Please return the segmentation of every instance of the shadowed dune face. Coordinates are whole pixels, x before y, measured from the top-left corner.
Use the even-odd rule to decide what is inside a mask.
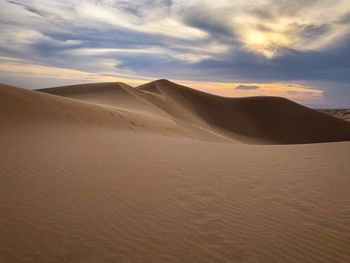
[[[196,115],[199,119],[203,120],[212,128],[227,136],[240,141],[252,143],[292,144],[350,140],[350,124],[302,106],[284,98],[274,97],[225,98],[205,93],[172,83],[166,80],[161,80],[141,86],[141,90],[161,94],[165,97],[172,103],[179,105]]]
[[[293,141],[339,139],[347,129],[346,123],[280,98],[226,99],[199,92],[162,80],[143,86],[142,90],[118,84],[96,84],[49,89],[38,92],[0,85],[0,262],[26,263],[49,262],[160,262],[209,263],[230,262],[259,263],[264,262],[309,263],[350,262],[349,182],[350,178],[349,152],[350,142],[288,145],[251,145],[232,143],[238,141],[253,143],[289,143]],[[304,138],[294,125],[299,129],[306,127]],[[331,131],[315,124],[332,126]],[[325,132],[321,139],[312,133]],[[278,126],[279,122],[293,131]]]
[[[162,116],[173,120],[196,137],[207,139],[237,141],[256,144],[290,144],[326,142],[350,140],[350,124],[340,120],[310,109],[283,98],[273,97],[226,98],[205,93],[164,80],[159,80],[139,86],[135,89],[124,84],[118,83],[80,85],[47,89],[41,91],[63,96],[121,107],[127,107],[131,110],[138,110]]]

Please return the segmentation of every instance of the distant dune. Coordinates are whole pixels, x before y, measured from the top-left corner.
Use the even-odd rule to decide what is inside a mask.
[[[140,86],[140,90],[158,93],[164,96],[169,103],[176,104],[187,110],[189,113],[181,117],[185,119],[193,114],[210,126],[210,128],[233,139],[251,143],[283,144],[298,143],[306,143],[350,140],[350,124],[334,118],[326,116],[318,112],[302,106],[284,98],[276,97],[263,97],[231,98],[221,97],[202,92],[164,80],[161,80]]]
[[[350,262],[350,161],[350,123],[302,106],[286,99],[274,97],[226,98],[207,94],[163,79],[134,88],[121,83],[85,84],[32,91],[0,84],[0,262],[216,262]]]
[[[350,122],[350,109],[318,109],[318,111],[343,120],[348,121]]]
[[[340,141],[350,140],[350,124],[305,107],[283,98],[277,97],[263,97],[231,98],[221,97],[199,91],[164,80],[159,80],[137,87],[137,90],[122,83],[108,83],[70,86],[39,90],[49,93],[87,101],[120,107],[125,107],[131,110],[137,110],[163,116],[166,112],[169,118],[195,133],[200,129],[221,136],[230,140],[259,144],[292,144]]]

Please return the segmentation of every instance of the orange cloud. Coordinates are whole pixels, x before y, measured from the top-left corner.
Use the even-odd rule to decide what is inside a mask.
[[[324,99],[323,95],[323,91],[319,88],[308,86],[304,86],[297,83],[232,83],[210,82],[179,80],[172,80],[180,84],[217,95],[228,97],[266,96],[279,96],[288,98],[296,101],[302,103],[320,102]],[[79,70],[32,64],[16,59],[12,59],[8,57],[0,57],[0,72],[10,74],[15,74],[19,76],[25,76],[39,78],[48,78],[66,80],[68,85],[70,81],[93,82],[123,82],[132,86],[137,86],[153,80],[152,78],[144,77],[137,77],[130,75],[124,76],[96,74]],[[249,88],[236,88],[238,87],[251,87]]]
[[[309,86],[305,86],[297,83],[227,83],[205,82],[183,81],[179,81],[179,83],[192,87],[199,90],[203,90],[210,93],[217,95],[228,97],[237,97],[260,96],[278,96],[287,98],[302,103],[320,102],[324,99],[323,90],[319,88]],[[238,86],[245,87],[258,87],[260,88],[248,89],[237,89]]]

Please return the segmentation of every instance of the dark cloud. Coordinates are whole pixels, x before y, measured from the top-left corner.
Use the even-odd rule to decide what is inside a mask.
[[[249,85],[238,85],[240,86],[236,86],[235,89],[240,90],[256,90],[260,88],[259,86]]]
[[[275,19],[275,15],[272,11],[271,9],[262,9],[256,8],[251,11],[251,12],[254,16],[265,20],[270,20]]]
[[[340,18],[337,22],[341,24],[350,24],[350,12],[347,12],[347,13],[340,17]]]
[[[222,22],[222,18],[220,15],[216,14],[211,15],[211,12],[203,8],[200,8],[196,10],[185,11],[182,15],[182,20],[188,25],[197,28],[201,29],[209,33],[212,37],[216,36],[221,37],[227,37],[232,40],[234,33],[231,27]]]
[[[128,72],[140,76],[209,81],[219,81],[251,83],[281,81],[320,83],[328,82],[323,86],[327,90],[326,95],[335,101],[344,94],[350,94],[350,29],[346,27],[350,22],[350,12],[337,18],[323,21],[313,21],[307,24],[295,23],[290,27],[307,43],[331,36],[338,26],[342,26],[342,35],[324,47],[315,49],[307,48],[279,47],[277,56],[269,58],[246,48],[234,26],[234,20],[241,10],[234,6],[226,9],[214,8],[216,4],[197,4],[178,10],[172,9],[176,1],[166,0],[122,1],[92,1],[88,3],[107,3],[123,13],[140,21],[139,30],[114,26],[107,26],[103,23],[79,19],[79,1],[37,1],[7,0],[21,14],[10,14],[15,18],[4,21],[0,16],[2,33],[0,47],[0,56],[9,56],[44,65],[70,68],[92,72],[99,72],[102,62],[110,60],[118,66],[109,70]],[[260,32],[274,32],[273,23],[283,16],[300,15],[305,9],[316,10],[321,3],[316,0],[271,0],[269,5],[247,5],[243,10],[245,15],[250,15],[258,19],[251,26]],[[142,31],[143,26],[142,22],[148,19],[157,22],[157,12],[166,17],[173,18],[179,22],[207,33],[205,38],[175,38],[170,35],[149,31]],[[146,53],[104,53],[92,55],[88,54],[78,55],[78,50],[83,48],[100,49],[130,49],[141,50],[153,48],[166,51]],[[193,63],[187,63],[176,58],[176,54],[184,57],[192,55],[209,55],[206,59]],[[226,52],[214,52],[207,43],[218,43],[227,47]],[[256,90],[259,86],[241,85],[235,89],[246,90]],[[56,7],[65,8],[73,12],[55,12]],[[20,39],[36,31],[41,38],[34,35],[28,39]],[[12,41],[4,37],[11,33]],[[23,30],[29,30],[21,34],[14,34]],[[153,15],[152,11],[153,6],[157,9]],[[10,30],[2,30],[9,25]],[[67,55],[62,55],[67,51],[72,51]],[[264,25],[264,21],[272,22]]]
[[[9,3],[15,5],[17,5],[34,14],[45,17],[47,16],[47,13],[34,7],[32,7],[29,5],[24,4],[19,2],[8,0],[6,1]]]
[[[278,80],[276,81],[322,80],[330,80],[340,82],[350,82],[350,37],[338,42],[336,47],[329,48],[325,50],[315,51],[300,51],[289,49],[282,50],[281,55],[269,59],[247,51],[242,49],[236,50],[230,55],[216,59],[208,60],[202,62],[197,65],[198,70],[204,70],[206,74],[215,75],[220,71],[220,77],[229,80],[230,78],[242,81],[249,81],[257,82]],[[210,74],[210,70],[215,74]]]
[[[301,36],[308,39],[313,39],[317,37],[321,36],[330,32],[332,28],[332,24],[323,24],[319,25],[309,24],[301,24],[295,26],[299,29],[299,31]]]

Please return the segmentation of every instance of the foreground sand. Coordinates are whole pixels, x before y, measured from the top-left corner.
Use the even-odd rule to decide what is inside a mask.
[[[172,107],[165,112],[149,103],[149,93],[133,97],[123,93],[129,102],[123,105],[109,101],[99,93],[87,95],[80,101],[48,94],[0,86],[0,117],[2,125],[0,133],[0,262],[350,262],[350,167],[349,163],[350,142],[288,145],[257,145],[236,143],[243,137],[221,130],[214,130],[187,107]],[[268,143],[272,139],[265,135],[257,141]],[[158,104],[162,98],[159,93],[151,98]],[[257,142],[256,135],[250,142]]]

